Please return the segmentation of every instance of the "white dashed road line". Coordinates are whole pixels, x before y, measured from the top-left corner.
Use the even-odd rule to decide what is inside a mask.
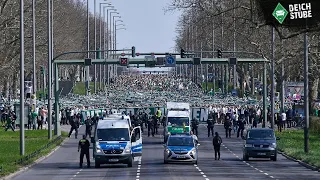
[[[273,179],[274,179],[274,177],[257,168],[256,168],[249,163],[245,161],[242,162],[244,163],[250,167],[254,169],[267,176]],[[223,144],[221,145],[223,146],[232,154],[240,160],[242,160],[239,156],[232,152],[228,147]]]
[[[73,177],[69,180],[73,180],[83,169],[79,169],[81,170],[77,171],[75,175],[73,175]]]
[[[204,172],[202,172],[202,170],[195,164],[194,163],[195,168],[199,171],[203,178],[204,176],[205,180],[210,180],[209,177],[208,179]]]
[[[141,158],[140,156],[138,163],[137,173],[136,176],[136,180],[139,180],[140,179],[141,167]]]

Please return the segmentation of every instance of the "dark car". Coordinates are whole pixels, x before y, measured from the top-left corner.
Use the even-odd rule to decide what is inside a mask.
[[[243,159],[244,161],[248,161],[250,157],[257,158],[269,158],[274,161],[278,160],[277,159],[277,140],[280,140],[280,138],[277,138],[273,129],[265,128],[254,128],[256,129],[251,129],[247,131],[247,133],[245,137],[242,138],[246,141],[244,141],[243,152]]]

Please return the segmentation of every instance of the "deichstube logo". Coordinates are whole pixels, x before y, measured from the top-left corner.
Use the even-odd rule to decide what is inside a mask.
[[[311,3],[292,4],[289,4],[288,6],[289,12],[288,11],[281,3],[278,3],[272,14],[279,23],[282,24],[286,18],[288,14],[290,15],[290,18],[291,20],[300,19],[312,18]]]

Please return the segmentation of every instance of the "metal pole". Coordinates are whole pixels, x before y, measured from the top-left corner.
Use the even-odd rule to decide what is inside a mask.
[[[50,0],[48,0],[47,8],[48,28],[48,67],[48,139],[52,139],[52,100],[52,78],[52,45],[51,22],[51,4]]]
[[[212,49],[213,53],[212,54],[212,58],[214,58],[215,46],[215,25],[214,16],[212,19]],[[216,86],[215,87],[216,83],[216,66],[217,65],[213,64],[213,72],[212,70],[213,78],[213,92],[215,92]],[[212,7],[213,9],[214,5],[215,0],[212,0]]]
[[[114,50],[116,50],[116,46],[117,36],[117,29],[116,31],[117,26],[115,22],[114,31]],[[112,69],[113,67],[112,73],[113,71],[113,77],[115,77],[116,73],[115,65],[111,65],[113,66]]]
[[[96,39],[97,34],[96,21],[96,0],[94,0],[94,49],[97,50],[97,44],[96,46],[97,37]],[[96,85],[97,79],[97,68],[95,63],[94,68],[94,92],[96,95],[97,89],[97,83]],[[97,57],[96,54],[98,53],[94,53],[94,59],[98,58]]]
[[[24,155],[25,153],[25,140],[24,119],[25,115],[24,114],[24,90],[24,0],[20,0],[20,155]]]
[[[44,67],[43,68],[43,100],[45,105],[46,93],[45,89],[46,91],[46,72],[44,71],[46,71]]]
[[[284,71],[285,73],[284,65],[284,61],[282,61],[281,64],[281,76],[280,78],[281,82],[280,87],[281,85],[280,94],[280,104],[281,102],[280,108],[281,112],[285,111],[284,104],[285,97],[284,96],[285,91],[284,88]],[[283,39],[281,39],[281,48],[279,49],[283,50]]]
[[[264,129],[266,127],[267,119],[267,65],[268,64],[264,63],[263,76],[263,123],[262,125]]]
[[[36,38],[35,21],[36,20],[35,17],[35,0],[32,0],[32,32],[33,36],[32,34],[33,44],[33,51],[32,49],[33,53],[33,94],[36,94],[37,79],[36,78]]]
[[[305,117],[304,136],[304,152],[307,153],[309,152],[309,86],[308,65],[308,36],[307,32],[305,32],[304,37],[304,113]]]
[[[225,73],[224,74],[225,69],[225,65],[221,65],[221,79],[222,89],[222,93],[225,93],[225,81],[224,83],[225,79],[224,75]],[[224,14],[222,12],[221,17],[221,50],[223,50],[223,40],[224,36],[223,32],[224,32],[223,22],[223,18]]]
[[[53,6],[54,8],[53,3],[54,0],[51,0],[51,56],[53,59],[54,55],[54,42],[53,31],[54,33],[53,24],[54,26],[53,22],[54,24],[53,19],[53,11],[54,13]],[[53,66],[51,64],[51,78],[55,77],[54,76]],[[52,88],[51,95],[50,97],[52,98],[54,93],[54,89]],[[53,87],[53,83],[51,81],[50,83],[52,87]]]
[[[271,71],[270,75],[271,87],[271,96],[270,100],[271,104],[271,128],[274,129],[274,115],[275,99],[274,100],[275,91],[274,93],[275,88],[275,84],[274,80],[275,80],[274,76],[275,60],[275,29],[276,28],[272,27],[272,40],[271,44],[272,54]]]
[[[90,28],[89,13],[89,0],[87,0],[87,49],[89,52],[90,48]],[[85,67],[86,71],[86,95],[89,95],[90,82],[89,77],[90,79],[89,72],[89,67],[91,66],[87,66]],[[90,58],[90,54],[88,51],[87,56],[87,58]]]
[[[54,88],[55,104],[54,102],[55,119],[54,129],[54,133],[56,136],[60,136],[61,135],[61,131],[59,115],[60,110],[59,109],[59,73],[58,64],[55,63],[53,68],[55,72]]]
[[[233,50],[235,53],[236,49],[236,26],[235,11],[235,0],[233,0]],[[237,77],[236,65],[233,65],[233,89],[236,89],[236,82],[237,84],[236,78],[237,80],[236,75]],[[236,55],[234,52],[233,54],[234,58]]]
[[[103,34],[104,38],[104,50],[107,49],[108,51],[108,40],[106,45],[106,28],[108,33],[108,9],[107,12],[107,22],[102,25],[104,25],[103,29],[104,35]],[[103,77],[104,91],[106,87],[106,69],[107,65],[105,64],[104,63],[103,70]],[[109,58],[109,54],[107,51],[107,58]],[[104,12],[104,21],[105,19],[105,10]],[[108,39],[108,34],[107,37]]]
[[[99,9],[99,47],[101,51],[102,49],[102,30],[101,26],[102,22],[101,17],[101,10],[102,6],[101,5],[103,4],[100,4]],[[102,78],[102,66],[103,65],[99,64],[99,88],[101,91],[102,80],[101,82]],[[103,56],[101,56],[105,59],[105,52],[103,52]],[[104,23],[104,18],[103,21]],[[100,54],[102,55],[102,53]]]

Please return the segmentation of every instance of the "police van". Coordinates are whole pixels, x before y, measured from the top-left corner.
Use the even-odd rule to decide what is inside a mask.
[[[95,167],[99,168],[101,164],[127,164],[129,168],[133,166],[134,157],[141,156],[142,154],[142,135],[140,126],[133,128],[131,128],[130,124],[126,121],[119,120],[118,118],[111,119],[109,116],[108,119],[98,121],[98,123],[95,128],[94,137],[91,138],[91,142],[93,143],[93,156],[95,160]]]
[[[130,127],[132,126],[130,116],[126,115],[123,113],[113,113],[115,114],[110,114],[106,116],[108,117],[104,117],[103,120],[120,120],[127,121]]]
[[[166,119],[164,133],[164,141],[165,143],[167,139],[170,134],[173,133],[177,134],[178,133],[190,133],[191,129],[190,127],[191,121],[191,112],[189,103],[173,102],[167,102],[167,106]]]

